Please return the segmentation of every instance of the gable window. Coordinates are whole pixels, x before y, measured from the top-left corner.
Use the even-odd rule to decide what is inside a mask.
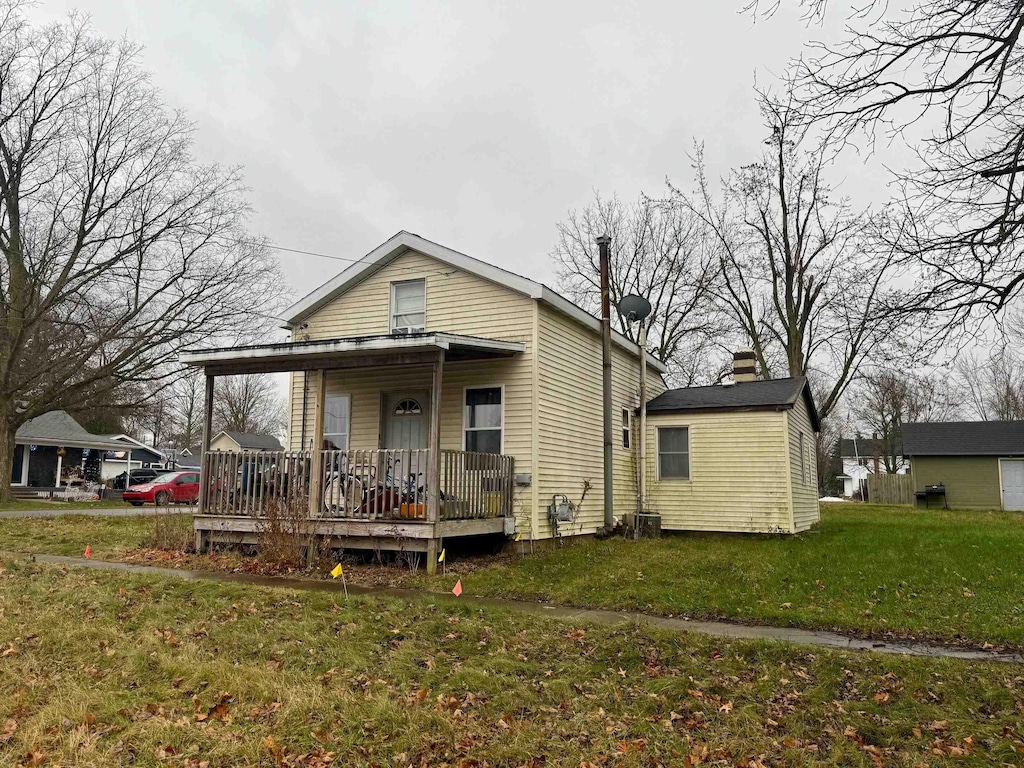
[[[347,450],[349,446],[350,424],[350,395],[328,395],[325,399],[324,426],[324,449],[329,450]]]
[[[503,409],[503,393],[501,387],[487,387],[485,388],[466,388],[465,393],[464,430],[465,451],[498,454],[502,451]]]
[[[394,334],[404,334],[422,332],[425,328],[425,279],[419,279],[391,283],[391,297],[390,332]]]
[[[631,446],[631,428],[632,410],[629,408],[622,408],[622,447],[628,450]]]
[[[658,427],[658,463],[659,479],[677,479],[688,480],[690,476],[690,458],[689,431],[688,427]]]

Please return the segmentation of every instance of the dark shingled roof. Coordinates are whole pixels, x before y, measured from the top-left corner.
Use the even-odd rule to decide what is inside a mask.
[[[647,404],[648,413],[666,413],[704,411],[773,410],[785,410],[793,407],[800,396],[804,396],[810,412],[813,427],[818,430],[820,425],[816,408],[804,377],[789,378],[744,382],[728,385],[718,385],[667,390]]]
[[[1024,421],[984,421],[980,422],[941,422],[908,424],[903,426],[903,439],[906,456],[1009,456],[1024,455]]]
[[[123,450],[127,448],[124,443],[90,433],[78,424],[73,417],[63,410],[47,412],[24,423],[16,431],[16,439],[18,443],[27,444],[64,445],[109,450]]]

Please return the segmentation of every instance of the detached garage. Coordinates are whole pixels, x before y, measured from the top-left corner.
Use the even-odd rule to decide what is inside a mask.
[[[923,493],[927,488],[944,487],[946,503],[951,508],[1024,510],[1024,421],[946,422],[908,424],[903,427],[904,452],[910,459],[915,492]]]

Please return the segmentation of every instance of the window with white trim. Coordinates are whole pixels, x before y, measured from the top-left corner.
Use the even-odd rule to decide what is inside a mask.
[[[502,387],[487,387],[485,388],[467,388],[465,392],[464,427],[464,436],[465,450],[470,452],[491,453],[498,454],[502,451],[503,406]]]
[[[658,461],[659,479],[675,479],[688,480],[690,476],[690,456],[689,433],[688,427],[658,427]]]
[[[622,447],[628,450],[631,446],[632,409],[624,407],[622,410]]]
[[[324,426],[324,447],[328,450],[347,450],[349,446],[350,426],[350,395],[328,395],[325,399]]]
[[[425,328],[425,279],[391,282],[390,332],[394,334],[405,334],[422,332]]]
[[[801,480],[805,485],[809,483],[808,479],[807,460],[807,455],[805,443],[805,434],[801,431],[799,435],[800,469],[801,469]]]

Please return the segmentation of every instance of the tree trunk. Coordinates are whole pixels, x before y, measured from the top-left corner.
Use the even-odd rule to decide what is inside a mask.
[[[15,450],[15,437],[17,428],[4,418],[0,418],[0,504],[6,504],[13,500],[11,481]]]

